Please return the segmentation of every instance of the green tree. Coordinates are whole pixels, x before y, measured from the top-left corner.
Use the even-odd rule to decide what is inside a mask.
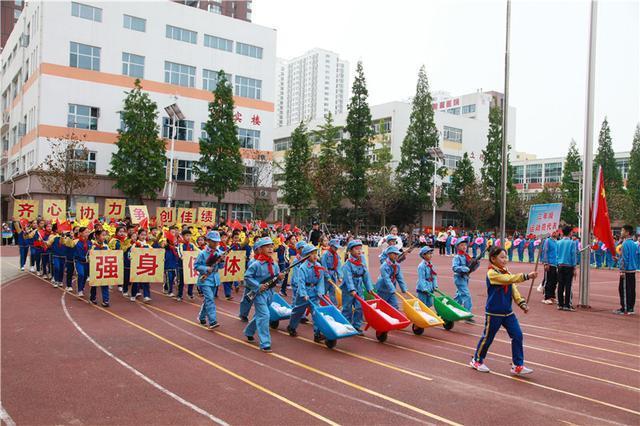
[[[148,94],[142,91],[140,80],[136,79],[133,90],[126,92],[123,109],[121,112],[122,128],[118,130],[117,151],[111,156],[109,175],[117,180],[114,187],[123,191],[128,197],[142,202],[143,197],[155,199],[156,193],[163,188],[166,176],[165,170],[166,152],[165,142],[158,136],[159,130],[157,122],[158,111],[156,103],[151,100]]]
[[[344,190],[345,196],[353,203],[353,216],[355,223],[355,229],[358,233],[360,221],[360,209],[367,195],[366,174],[370,167],[369,152],[372,144],[371,139],[373,134],[370,109],[367,101],[368,95],[362,62],[359,61],[356,68],[356,74],[352,89],[352,96],[348,108],[348,113],[346,123],[347,138],[341,140],[338,148],[341,155],[345,173]]]
[[[598,166],[602,167],[605,188],[608,192],[612,193],[621,191],[623,186],[622,177],[618,168],[616,162],[610,134],[610,128],[606,116],[601,127],[598,142],[598,148],[594,160],[594,184],[597,176]]]
[[[303,208],[307,208],[312,200],[313,192],[313,187],[310,176],[311,152],[311,147],[305,123],[301,122],[291,135],[291,148],[285,153],[284,172],[283,199],[294,211],[299,219]]]
[[[337,144],[342,128],[334,126],[332,114],[330,112],[325,115],[325,123],[320,126],[313,134],[319,140],[320,146],[320,154],[312,161],[312,179],[314,191],[314,196],[322,221],[327,223],[330,213],[339,207],[342,197],[342,191],[341,184],[343,168],[337,148]]]
[[[399,192],[396,184],[393,180],[392,155],[389,138],[387,134],[382,134],[378,147],[373,150],[374,158],[367,180],[369,205],[373,211],[380,214],[381,226],[385,227],[387,217],[392,207],[399,198]],[[384,122],[380,121],[380,129]]]
[[[217,215],[221,214],[222,200],[226,193],[237,190],[243,181],[245,168],[240,153],[240,144],[234,119],[234,104],[231,86],[228,82],[224,71],[220,70],[218,74],[218,82],[214,91],[214,100],[208,104],[209,117],[204,127],[205,137],[201,137],[199,141],[200,153],[200,158],[193,167],[196,175],[194,190],[196,192],[215,196],[218,204]]]
[[[579,182],[573,179],[572,173],[577,172],[581,172],[583,166],[581,157],[578,151],[576,142],[572,140],[564,163],[562,179],[560,189],[563,206],[561,218],[564,222],[571,224],[578,224],[578,210],[576,210],[576,206],[579,201],[579,190],[580,192]]]
[[[434,159],[430,158],[427,152],[429,148],[438,146],[439,134],[434,121],[434,112],[432,106],[432,99],[429,89],[429,84],[424,65],[420,69],[407,132],[401,147],[401,158],[397,171],[401,185],[403,196],[413,201],[419,216],[420,229],[423,228],[423,212],[431,199],[431,192],[434,168],[433,163]]]
[[[640,224],[640,124],[637,124],[632,144],[632,148],[630,153],[629,168],[626,187],[627,189],[627,203],[628,208],[626,209],[625,220],[630,223]]]
[[[474,169],[467,152],[464,152],[463,157],[458,163],[456,168],[451,177],[451,183],[448,188],[447,195],[448,199],[456,210],[460,211],[460,202],[467,194],[465,192],[465,188],[474,183],[476,180]]]
[[[467,229],[481,229],[483,224],[493,215],[494,203],[489,197],[486,187],[474,179],[463,187],[464,196],[459,199],[457,209],[461,214],[465,222]]]

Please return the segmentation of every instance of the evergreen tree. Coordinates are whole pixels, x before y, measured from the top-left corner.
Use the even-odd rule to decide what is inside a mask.
[[[342,139],[339,145],[339,150],[341,155],[345,173],[344,192],[346,197],[352,202],[356,233],[359,229],[360,215],[360,209],[367,195],[366,174],[370,167],[369,153],[373,134],[370,110],[367,101],[368,95],[362,62],[359,61],[356,68],[356,74],[352,89],[352,96],[348,108],[348,113],[346,123],[346,130],[349,134],[347,139]]]
[[[218,82],[214,91],[214,100],[208,104],[209,116],[204,128],[206,135],[199,140],[200,158],[193,166],[196,177],[194,191],[208,195],[215,195],[218,206],[216,214],[220,215],[222,200],[227,192],[234,191],[238,189],[243,180],[245,168],[240,153],[240,144],[237,134],[237,129],[234,119],[234,104],[231,85],[227,81],[224,71],[220,70],[218,74]]]
[[[165,142],[158,136],[159,130],[157,122],[158,111],[156,103],[151,100],[148,94],[142,91],[140,80],[136,79],[133,89],[127,93],[124,102],[124,107],[121,112],[122,128],[118,130],[117,150],[111,157],[109,175],[117,180],[114,187],[123,191],[128,197],[142,202],[143,197],[155,199],[156,193],[163,188],[166,175],[165,171],[166,151]]]
[[[313,160],[312,171],[312,178],[314,190],[314,197],[323,222],[328,222],[329,214],[339,207],[342,197],[341,182],[343,169],[337,149],[337,144],[341,131],[340,127],[334,126],[332,114],[330,112],[325,115],[325,123],[318,128],[314,133],[320,144],[320,152],[317,158]]]
[[[580,197],[579,193],[580,189],[579,182],[573,179],[572,173],[577,172],[581,172],[583,166],[581,157],[578,151],[576,142],[572,140],[564,163],[562,180],[560,188],[563,207],[561,217],[562,220],[570,224],[578,224],[578,211],[575,207],[579,201]]]
[[[413,99],[412,109],[409,126],[401,147],[401,159],[397,169],[403,195],[413,202],[419,215],[420,230],[423,228],[423,217],[422,213],[431,200],[434,167],[433,163],[435,159],[429,157],[427,153],[428,148],[437,147],[439,140],[439,134],[434,121],[434,114],[428,79],[423,65],[419,72],[416,93]]]
[[[637,124],[634,136],[630,155],[628,176],[626,188],[627,188],[628,202],[629,208],[627,209],[626,220],[630,223],[640,224],[640,124]]]
[[[594,185],[597,177],[598,166],[601,166],[603,171],[604,184],[607,191],[611,193],[622,191],[622,175],[617,167],[610,133],[610,129],[607,118],[605,117],[600,130],[597,153],[594,158]]]
[[[291,148],[285,153],[284,173],[283,198],[286,203],[291,206],[299,218],[303,208],[308,207],[312,199],[313,193],[313,187],[309,173],[311,160],[311,147],[305,123],[301,122],[291,135]]]
[[[450,202],[456,210],[460,211],[461,200],[467,195],[465,192],[465,188],[474,183],[476,179],[474,169],[467,152],[465,152],[462,159],[458,162],[457,167],[451,176],[451,183],[448,188],[447,195]]]
[[[387,217],[392,207],[399,198],[399,192],[396,184],[392,181],[393,173],[393,169],[391,163],[393,157],[390,146],[390,141],[388,135],[383,134],[378,147],[373,150],[374,158],[367,181],[369,200],[369,204],[374,212],[380,214],[381,226],[385,227]],[[381,128],[383,123],[379,123]]]

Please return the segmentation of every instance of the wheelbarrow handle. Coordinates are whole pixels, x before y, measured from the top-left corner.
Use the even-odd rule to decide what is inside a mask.
[[[340,288],[333,280],[329,279],[326,280],[336,289],[340,289]]]
[[[328,298],[326,294],[324,296],[323,294],[320,298],[325,301],[329,306],[333,305],[333,304],[329,298]]]
[[[434,289],[435,291],[436,292],[443,296],[448,296],[439,289],[437,288]]]

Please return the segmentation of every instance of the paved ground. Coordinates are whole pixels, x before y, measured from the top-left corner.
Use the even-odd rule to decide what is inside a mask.
[[[52,287],[46,280],[17,271],[17,250],[3,247],[1,301],[2,418],[5,424],[209,424],[255,424],[304,425],[325,423],[338,424],[488,424],[495,425],[562,424],[640,424],[640,321],[637,316],[619,317],[610,313],[617,305],[617,275],[611,271],[592,271],[591,310],[568,313],[540,303],[535,289],[531,312],[526,316],[518,312],[525,335],[527,364],[536,371],[526,379],[510,377],[510,342],[504,330],[499,334],[486,361],[493,374],[479,374],[467,366],[482,330],[482,314],[485,297],[483,267],[471,277],[474,311],[480,317],[477,326],[457,323],[452,331],[432,327],[419,337],[409,331],[391,332],[385,345],[377,342],[371,329],[365,337],[343,339],[333,351],[312,342],[312,326],[301,326],[296,340],[281,331],[272,333],[274,354],[263,354],[242,339],[243,324],[237,319],[238,301],[218,301],[221,327],[212,333],[195,323],[200,301],[178,303],[155,292],[150,306],[130,302],[113,292],[111,309],[102,309]],[[435,257],[441,288],[453,294],[451,258]],[[412,254],[402,268],[411,287],[415,287],[417,255]],[[513,271],[532,270],[532,265],[513,264]]]

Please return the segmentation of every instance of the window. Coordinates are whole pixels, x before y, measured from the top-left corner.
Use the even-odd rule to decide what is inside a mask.
[[[132,16],[128,15],[123,15],[123,28],[130,29],[136,31],[142,32],[146,32],[146,21],[145,19]]]
[[[443,131],[443,139],[446,140],[462,143],[462,129],[455,128],[446,126],[444,126]]]
[[[209,3],[208,7],[208,11],[214,13],[218,14],[222,14],[222,9],[220,5],[215,3]]]
[[[136,55],[131,53],[123,52],[122,55],[122,74],[125,75],[132,76],[130,77],[144,78],[144,64],[145,58],[144,56]]]
[[[459,214],[456,212],[451,212],[444,211],[442,214],[441,226],[445,228],[449,226],[456,226],[460,222],[459,218]]]
[[[461,107],[461,113],[463,114],[474,113],[476,110],[476,105],[474,104],[469,104],[471,105],[466,105]]]
[[[87,173],[96,174],[96,151],[89,151],[80,149],[72,151],[72,159],[74,166],[75,170]]]
[[[450,108],[445,111],[448,113],[450,113],[456,115],[460,115],[460,107],[456,107],[454,108]]]
[[[193,134],[194,122],[189,120],[177,120],[176,132],[175,137],[176,140],[191,141],[193,140]],[[163,124],[162,135],[164,138],[171,139],[172,138],[173,128],[172,120],[168,117],[163,117]]]
[[[101,48],[83,44],[74,42],[70,42],[70,66],[73,67],[99,71],[100,69],[100,58]]]
[[[215,90],[218,82],[218,71],[209,70],[207,69],[203,69],[203,89],[211,91]],[[232,78],[231,74],[224,73],[229,85],[233,84],[232,83]]]
[[[245,169],[244,174],[244,185],[249,186],[256,186],[257,180],[256,168],[255,167],[245,166],[244,169]]]
[[[390,133],[391,129],[391,117],[387,117],[379,120],[374,121],[372,126],[374,133],[375,134]]]
[[[458,162],[462,159],[462,157],[453,155],[445,154],[444,163],[445,167],[446,167],[451,170],[455,170],[458,166]]]
[[[263,49],[260,47],[252,45],[239,42],[236,42],[236,53],[246,56],[253,57],[253,58],[262,59]]]
[[[202,122],[201,125],[201,133],[200,138],[203,139],[207,139],[208,137],[207,131],[205,130],[206,122]]]
[[[246,204],[232,204],[231,219],[234,220],[245,221],[252,220],[252,212],[250,206]]]
[[[191,66],[165,61],[165,82],[178,85],[189,87],[195,87],[195,76],[196,68]]]
[[[166,37],[172,39],[186,42],[194,44],[198,43],[197,42],[197,32],[178,27],[175,27],[170,25],[166,25]]]
[[[18,9],[14,9],[14,21],[17,21],[19,19],[21,12],[22,11]]]
[[[238,131],[238,138],[240,142],[240,146],[243,148],[252,149],[258,149],[260,138],[260,130],[245,129],[239,128]]]
[[[95,7],[79,3],[72,2],[72,16],[80,17],[81,18],[91,20],[98,22],[102,22],[102,9]]]
[[[193,161],[183,160],[177,160],[177,168],[176,181],[193,181]]]
[[[616,166],[620,172],[621,175],[624,181],[628,179],[628,173],[630,168],[629,164],[630,162],[630,158],[623,158],[619,159],[616,159]]]
[[[233,48],[233,41],[231,40],[205,34],[204,37],[204,46],[212,48],[232,52]]]
[[[545,164],[545,183],[560,183],[562,176],[562,163],[558,162],[559,163],[549,163]]]
[[[526,166],[526,183],[542,183],[542,164],[532,164]]]
[[[99,108],[89,106],[73,104],[69,104],[68,109],[68,120],[67,127],[72,128],[77,128],[97,130],[98,126],[97,126],[99,114]]]
[[[247,98],[257,99],[261,99],[261,80],[258,80],[246,77],[236,76],[235,79],[235,95]]]
[[[524,182],[524,166],[520,165],[519,166],[515,166],[513,167],[514,175],[514,183],[519,184],[525,183]]]
[[[23,0],[15,0],[14,4],[15,4],[16,7],[22,7],[23,3]]]
[[[274,140],[274,151],[285,151],[291,148],[291,138],[289,137],[285,137],[287,138],[283,138]]]

